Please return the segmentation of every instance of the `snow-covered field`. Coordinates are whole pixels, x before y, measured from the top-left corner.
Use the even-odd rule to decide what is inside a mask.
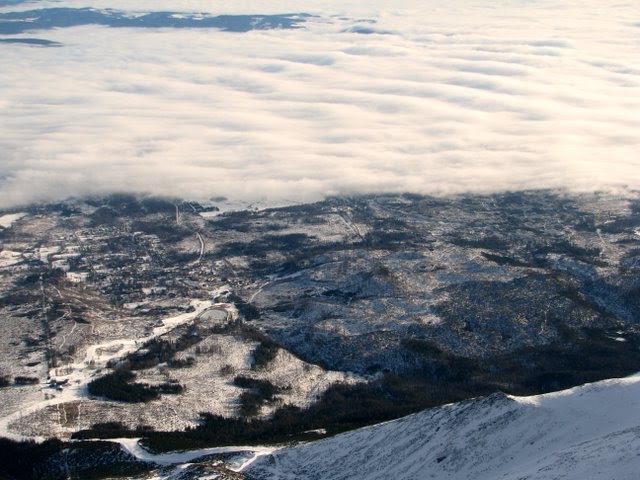
[[[38,400],[22,401],[17,403],[14,410],[0,418],[0,436],[17,439],[38,438],[68,434],[77,430],[82,401],[87,399],[87,384],[94,379],[97,372],[105,368],[110,360],[123,357],[138,348],[144,342],[168,332],[176,326],[193,320],[199,314],[211,306],[209,301],[192,301],[193,312],[179,315],[164,320],[161,326],[155,328],[151,336],[139,338],[123,338],[89,346],[83,357],[76,362],[60,368],[53,368],[48,377],[66,386],[60,390],[51,389],[46,386],[42,387],[43,394],[37,396]],[[95,423],[96,418],[100,418],[99,414],[95,417],[89,417],[89,423]],[[49,422],[45,421],[53,415],[55,421]],[[72,415],[68,415],[69,410],[73,411]]]
[[[0,253],[0,268],[4,267],[8,267],[19,264],[23,261],[23,257],[21,253],[9,250],[2,250]]]
[[[26,216],[26,213],[13,213],[15,214],[10,214],[0,215],[0,227],[3,228],[10,228],[13,224],[14,223],[25,216]]]
[[[407,480],[411,479],[538,480],[564,479],[617,480],[635,480],[640,469],[640,374],[629,377],[603,381],[549,394],[529,397],[516,397],[497,394],[429,410],[397,420],[347,433],[328,439],[280,450],[257,460],[246,471],[252,479],[292,480],[387,479]]]

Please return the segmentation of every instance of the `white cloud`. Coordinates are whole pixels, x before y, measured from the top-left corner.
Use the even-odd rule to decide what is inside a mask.
[[[3,65],[0,81],[0,208],[30,201],[126,189],[203,199],[223,195],[233,199],[313,200],[328,194],[404,190],[435,194],[546,187],[584,190],[640,188],[640,71],[637,66],[637,5],[590,0],[585,2],[507,1],[420,1],[401,11],[382,0],[367,2],[216,2],[216,11],[204,0],[171,3],[171,10],[222,13],[274,13],[307,12],[321,15],[299,30],[228,33],[211,30],[121,29],[88,26],[22,34],[61,42],[64,47],[46,48],[0,43]],[[138,10],[167,9],[166,3],[146,0],[135,3]],[[356,24],[389,33],[381,36],[348,32]],[[127,9],[125,0],[101,0],[91,5]],[[65,0],[64,5],[87,6],[74,0]]]

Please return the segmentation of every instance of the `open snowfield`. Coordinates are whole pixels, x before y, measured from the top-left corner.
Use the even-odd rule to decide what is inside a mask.
[[[0,144],[4,156],[0,171],[0,206],[115,190],[147,191],[201,199],[223,196],[240,205],[267,199],[276,204],[318,199],[328,194],[392,191],[446,193],[564,186],[574,190],[622,190],[638,188],[640,72],[637,67],[638,4],[608,0],[500,0],[407,1],[398,6],[383,0],[364,2],[221,1],[129,2],[123,0],[63,1],[6,3],[0,14],[51,7],[114,9],[130,17],[157,12],[257,15],[302,13],[296,28],[230,32],[207,28],[113,28],[88,24],[48,30],[39,28],[38,11],[30,16],[32,29],[2,36],[0,48],[5,67],[0,78]],[[33,39],[56,42],[57,49],[12,41]],[[12,22],[0,18],[0,27],[10,29]]]
[[[578,479],[627,480],[636,479],[640,468],[640,374],[626,378],[603,381],[559,392],[530,397],[513,397],[499,394],[425,411],[399,420],[355,431],[317,442],[281,450],[259,459],[248,468],[247,472],[252,479],[389,479],[512,479],[525,480]]]
[[[9,228],[17,221],[22,218],[27,214],[24,213],[13,213],[15,214],[10,214],[0,215],[0,227],[3,228]]]

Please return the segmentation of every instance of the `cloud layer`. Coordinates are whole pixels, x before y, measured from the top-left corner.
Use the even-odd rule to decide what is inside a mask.
[[[388,191],[408,191],[437,194],[545,187],[579,190],[640,189],[640,69],[637,54],[640,16],[636,5],[603,1],[451,1],[421,1],[404,10],[393,10],[384,0],[335,4],[315,2],[219,2],[190,1],[171,3],[171,11],[234,14],[310,13],[320,16],[307,20],[302,29],[233,33],[207,29],[145,29],[84,26],[21,34],[61,43],[60,49],[0,42],[3,63],[0,90],[0,207],[116,190],[140,191],[202,199],[220,196],[241,200],[308,201],[331,194]],[[136,14],[168,8],[160,2],[140,0]],[[103,0],[91,6],[125,8],[128,2]],[[0,10],[33,9],[32,3]],[[79,1],[67,0],[65,6],[84,7]]]

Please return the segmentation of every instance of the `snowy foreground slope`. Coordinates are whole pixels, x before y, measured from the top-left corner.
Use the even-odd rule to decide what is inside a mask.
[[[627,378],[603,381],[559,392],[529,397],[515,397],[498,394],[426,411],[397,420],[351,432],[332,438],[275,452],[256,461],[244,473],[255,479],[428,479],[570,479],[637,479],[640,471],[640,374]]]

